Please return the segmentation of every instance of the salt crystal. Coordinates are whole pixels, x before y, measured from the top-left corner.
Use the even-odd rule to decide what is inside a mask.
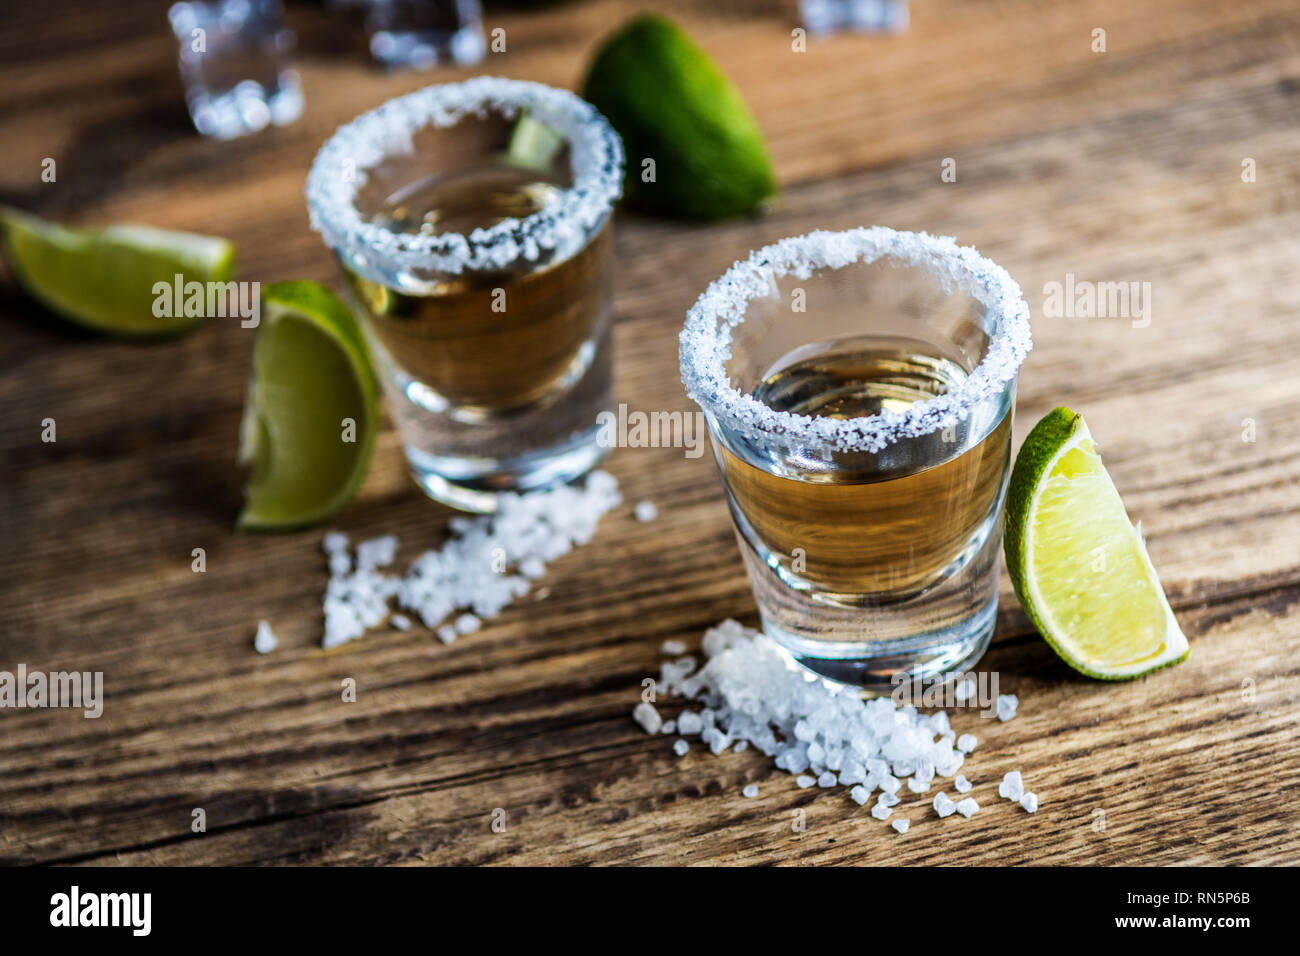
[[[652,734],[658,733],[663,723],[662,719],[654,705],[648,702],[642,701],[636,705],[633,711],[633,718],[647,733]]]
[[[680,757],[685,755],[690,749],[689,745],[684,739],[678,739],[673,746],[674,753]]]
[[[670,735],[676,733],[676,722],[673,720],[669,720],[664,722],[661,728],[661,732],[667,735]]]
[[[322,543],[324,551],[329,554],[345,550],[347,548],[349,539],[347,535],[339,532],[330,532],[325,535]]]
[[[906,818],[891,820],[891,826],[900,834],[905,834],[908,830],[910,826],[910,819]]]
[[[739,753],[748,749],[749,743],[746,739],[741,739],[733,746],[733,752]]]
[[[754,798],[758,796],[758,786],[751,784],[742,789],[742,796],[748,798]]]
[[[860,785],[852,788],[849,795],[859,806],[865,805],[870,796],[870,792]]]
[[[956,811],[967,818],[971,817],[979,810],[979,805],[974,798],[967,797],[956,803]]]
[[[670,639],[663,642],[660,649],[661,654],[668,656],[678,656],[684,654],[686,650],[686,644],[680,640]]]
[[[413,626],[410,618],[402,614],[394,614],[389,617],[389,622],[392,627],[401,631],[408,631]]]
[[[870,812],[872,816],[879,820],[885,820],[891,815],[892,811],[890,807],[883,804],[879,799]]]
[[[907,785],[910,792],[919,794],[927,792],[931,786],[931,779],[919,779],[917,774],[907,779]]]
[[[699,714],[696,712],[687,710],[681,713],[678,718],[678,726],[680,733],[687,735],[694,735],[700,733],[703,727],[703,723]]]
[[[392,535],[386,535],[360,543],[356,551],[356,566],[362,570],[371,570],[388,565],[394,560],[397,546],[397,538]]]
[[[481,627],[481,620],[473,614],[465,613],[456,618],[454,625],[456,632],[460,635],[465,635],[478,631]]]
[[[437,628],[436,635],[444,644],[450,644],[454,642],[458,636],[455,628],[450,625],[443,625]]]
[[[958,774],[954,779],[953,785],[955,790],[960,793],[964,793],[968,792],[972,789],[973,785],[964,775]]]
[[[637,520],[644,523],[653,521],[658,515],[658,510],[656,505],[652,501],[644,500],[635,505],[634,514]]]
[[[897,805],[901,802],[901,798],[894,794],[882,792],[878,799],[878,803],[886,807],[892,807]]]
[[[1013,801],[1018,801],[1024,793],[1022,777],[1019,771],[1010,771],[1004,775],[998,789],[999,796]]]
[[[932,803],[933,808],[939,817],[944,818],[950,815],[956,810],[957,806],[944,792],[940,792],[935,797]]]
[[[967,755],[975,750],[978,742],[976,737],[971,734],[963,734],[956,740],[956,749]]]
[[[1016,716],[1019,701],[1017,695],[999,695],[997,699],[996,706],[997,716],[999,720],[1005,722],[1010,720]]]
[[[1025,792],[1020,799],[1020,804],[1028,813],[1035,813],[1038,808],[1038,798],[1034,792]]]
[[[829,788],[837,785],[837,777],[832,771],[826,771],[818,777],[817,783],[820,788]]]
[[[727,748],[730,742],[729,737],[716,727],[709,726],[704,729],[701,736],[703,741],[715,755],[720,753]]]
[[[969,678],[965,678],[956,685],[954,689],[954,701],[959,704],[963,704],[976,694],[976,683]]]
[[[268,622],[264,620],[259,622],[254,642],[255,650],[261,654],[267,654],[275,650],[278,645],[278,641]]]
[[[802,789],[806,789],[813,786],[817,783],[817,779],[807,774],[802,774],[796,778],[796,784]]]

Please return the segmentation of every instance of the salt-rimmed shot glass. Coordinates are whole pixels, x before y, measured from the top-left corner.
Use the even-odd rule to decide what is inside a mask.
[[[598,415],[610,409],[611,210],[621,193],[623,154],[618,136],[594,108],[570,92],[527,82],[483,77],[430,87],[399,97],[341,127],[318,153],[307,181],[310,220],[342,265],[351,301],[370,342],[415,480],[431,497],[467,511],[494,512],[499,492],[536,490],[574,479],[594,466],[606,451],[598,440]]]
[[[884,690],[903,676],[926,680],[972,666],[986,648],[995,623],[1002,504],[1009,475],[1012,413],[1019,368],[1031,345],[1028,311],[1019,287],[1003,268],[949,239],[877,227],[789,238],[757,251],[716,280],[690,310],[680,340],[681,371],[688,394],[703,410],[764,629],[807,668],[838,681]]]

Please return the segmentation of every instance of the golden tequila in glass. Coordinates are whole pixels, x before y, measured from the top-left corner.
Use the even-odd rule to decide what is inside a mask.
[[[428,88],[395,101],[341,129],[321,152],[308,183],[313,219],[339,257],[355,311],[362,320],[416,480],[430,496],[466,510],[492,511],[497,492],[533,490],[576,478],[602,458],[596,417],[610,406],[611,209],[620,189],[622,153],[616,136],[592,107],[566,92],[517,81],[481,78],[458,84]],[[518,149],[523,122],[542,133],[543,149]],[[365,170],[346,191],[331,178],[353,173]]]
[[[983,652],[994,626],[1001,511],[1010,464],[1011,422],[1016,373],[1029,344],[1027,313],[1013,280],[993,264],[945,239],[882,229],[814,234],[763,249],[715,283],[691,312],[682,337],[682,379],[706,413],[716,458],[764,627],[802,663],[826,677],[869,686],[888,686],[899,672],[925,678],[971,665]]]

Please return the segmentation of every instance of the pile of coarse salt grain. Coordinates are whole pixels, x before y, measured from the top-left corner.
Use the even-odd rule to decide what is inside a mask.
[[[495,617],[507,606],[530,591],[533,581],[544,575],[547,563],[592,540],[601,517],[621,503],[617,480],[604,471],[591,472],[583,486],[567,485],[543,492],[501,495],[497,513],[479,517],[456,517],[450,523],[452,536],[440,549],[423,552],[401,578],[381,571],[394,560],[398,541],[392,534],[360,543],[354,557],[349,553],[347,536],[337,532],[326,535],[323,542],[331,575],[324,598],[325,630],[322,646],[329,649],[358,637],[387,620],[400,631],[411,627],[407,616],[390,613],[389,600],[395,597],[400,608],[413,612],[446,643],[480,628],[482,619]],[[460,611],[451,623],[443,623]]]
[[[672,748],[681,757],[691,748],[682,737],[698,735],[715,755],[732,746],[737,751],[754,746],[793,776],[800,787],[850,787],[850,797],[861,807],[879,790],[871,815],[881,821],[888,820],[904,786],[912,793],[928,793],[939,777],[951,777],[959,795],[973,788],[960,769],[977,742],[970,734],[956,739],[945,710],[923,716],[913,705],[898,706],[888,697],[863,700],[854,690],[830,683],[796,667],[773,640],[730,619],[705,633],[701,647],[708,660],[700,670],[691,656],[663,663],[658,687],[667,693],[700,701],[700,710],[684,710],[675,720],[664,722],[652,703],[641,702],[632,715],[646,732],[681,735]],[[972,796],[954,800],[941,791],[931,804],[938,816],[973,816],[980,807]],[[1014,770],[999,789],[1000,796],[1020,801],[1020,773]],[[892,822],[898,833],[906,833],[911,821],[901,818]],[[1031,814],[1038,806],[1036,795],[1020,803]],[[678,653],[682,645],[665,641],[664,653]],[[757,792],[751,784],[742,795],[753,797]]]

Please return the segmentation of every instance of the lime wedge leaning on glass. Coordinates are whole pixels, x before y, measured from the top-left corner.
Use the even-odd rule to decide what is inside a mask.
[[[245,530],[273,530],[307,526],[331,516],[352,498],[365,476],[374,446],[378,416],[377,386],[365,341],[350,311],[328,289],[313,282],[279,283],[263,289],[261,320],[254,348],[253,371],[242,427],[240,461],[253,467],[238,525]]]
[[[1071,667],[1091,677],[1107,680],[1131,679],[1183,661],[1190,649],[1169,605],[1140,534],[1129,521],[1120,496],[1105,468],[1083,417],[1061,406],[1044,417],[1026,437],[1013,468],[1007,499],[1005,549],[1008,569],[1018,598],[1042,636]]]

